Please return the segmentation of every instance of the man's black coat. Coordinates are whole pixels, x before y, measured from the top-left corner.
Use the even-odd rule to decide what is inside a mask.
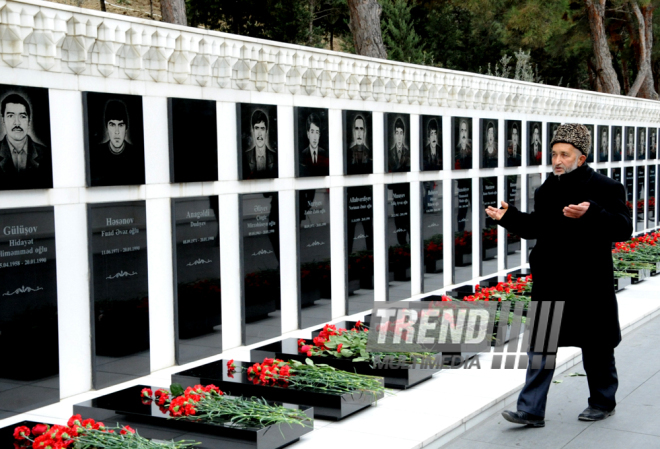
[[[629,210],[625,204],[625,192],[622,184],[598,173],[585,164],[572,172],[559,176],[551,174],[536,191],[533,213],[523,213],[511,206],[498,223],[514,234],[526,239],[538,239],[530,255],[530,266],[533,277],[532,300],[537,301],[565,301],[558,346],[567,346],[612,348],[617,346],[621,339],[617,303],[613,285],[613,267],[610,243],[629,239],[632,232],[632,224]],[[563,216],[563,208],[571,204],[577,205],[587,201],[591,204],[585,214],[577,219]]]

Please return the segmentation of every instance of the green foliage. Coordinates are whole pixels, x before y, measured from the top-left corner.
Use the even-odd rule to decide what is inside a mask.
[[[415,31],[415,22],[412,18],[411,10],[413,6],[408,0],[381,0],[381,4],[383,11],[381,18],[381,24],[383,40],[388,52],[388,59],[419,64],[424,63],[425,55],[422,49],[421,38]]]

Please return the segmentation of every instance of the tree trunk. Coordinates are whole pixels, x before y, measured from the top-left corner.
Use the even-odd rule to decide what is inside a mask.
[[[161,0],[161,7],[162,21],[165,22],[187,26],[187,20],[185,4],[185,0]]]
[[[315,4],[315,0],[309,0],[309,9],[310,15],[309,20],[308,41],[308,45],[312,46],[313,42],[313,28]]]
[[[616,76],[612,63],[612,57],[609,48],[604,23],[605,6],[606,0],[585,0],[586,7],[589,21],[597,73],[603,92],[614,94],[621,94],[620,85]]]
[[[350,16],[349,27],[353,37],[356,53],[360,55],[386,59],[387,53],[383,43],[381,29],[381,24],[380,20],[382,8],[376,0],[348,0]]]
[[[106,12],[106,9],[105,0],[100,0],[100,5],[101,11]]]
[[[637,96],[644,98],[658,100],[660,98],[655,90],[653,80],[651,62],[651,56],[653,40],[653,11],[656,7],[651,3],[640,8],[636,0],[631,0],[630,5],[637,20],[639,39],[638,72],[636,79],[629,91],[627,96]]]

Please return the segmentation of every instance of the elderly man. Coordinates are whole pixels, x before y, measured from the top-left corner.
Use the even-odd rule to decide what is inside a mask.
[[[353,120],[352,131],[353,140],[348,152],[348,161],[347,174],[364,174],[373,172],[373,163],[370,150],[367,144],[367,124],[365,119],[361,114],[357,114]]]
[[[577,418],[586,421],[602,420],[613,414],[616,405],[615,396],[618,384],[613,350],[621,340],[616,297],[613,288],[612,242],[627,240],[632,232],[631,218],[625,203],[625,192],[622,184],[592,170],[585,162],[591,147],[591,139],[586,126],[578,124],[563,124],[551,142],[553,172],[536,192],[533,213],[523,213],[503,202],[500,209],[489,207],[485,212],[510,232],[526,239],[538,239],[530,257],[530,264],[534,279],[532,297],[534,301],[564,301],[564,308],[559,337],[559,346],[576,346],[582,349],[583,362],[590,390],[589,405]],[[503,417],[513,423],[543,427],[547,395],[554,371],[553,363],[546,364],[546,353],[530,353],[525,385],[518,398],[517,411],[503,411]],[[540,360],[540,368],[532,367],[533,359]]]

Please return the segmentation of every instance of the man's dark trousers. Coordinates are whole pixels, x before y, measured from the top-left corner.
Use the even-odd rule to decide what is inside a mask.
[[[618,379],[615,365],[614,350],[610,348],[582,348],[582,356],[583,364],[587,377],[590,393],[588,402],[591,407],[607,411],[614,410],[616,405],[615,396],[618,386]],[[523,411],[538,416],[544,417],[547,400],[547,396],[554,372],[554,368],[546,369],[546,356],[539,353],[528,352],[529,362],[526,375],[526,382],[519,396],[517,404],[517,411]],[[532,368],[533,356],[542,357],[540,369]]]

